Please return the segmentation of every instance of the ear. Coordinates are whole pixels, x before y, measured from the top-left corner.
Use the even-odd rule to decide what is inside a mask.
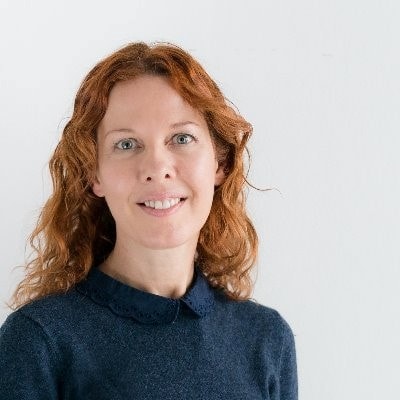
[[[97,176],[96,176],[92,184],[92,190],[95,195],[99,197],[103,197],[105,196],[104,192],[102,188],[102,186]]]
[[[223,163],[219,164],[218,161],[216,161],[217,169],[216,169],[214,186],[218,186],[221,185],[224,181],[226,177],[224,170],[225,166],[225,163]]]

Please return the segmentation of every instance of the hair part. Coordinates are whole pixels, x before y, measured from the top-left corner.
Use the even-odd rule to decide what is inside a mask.
[[[141,42],[128,44],[98,63],[83,80],[75,98],[73,114],[63,131],[62,136],[49,163],[53,186],[53,192],[42,209],[35,228],[28,239],[33,252],[31,260],[25,265],[26,275],[15,291],[10,306],[14,309],[47,295],[65,292],[87,276],[90,268],[103,262],[113,249],[116,238],[115,223],[104,198],[97,197],[92,191],[97,165],[97,129],[106,112],[110,91],[117,82],[127,81],[146,74],[166,77],[172,86],[189,104],[203,115],[207,123],[216,151],[218,162],[224,168],[225,176],[224,182],[216,188],[210,214],[200,233],[196,261],[212,286],[221,290],[232,300],[248,300],[252,294],[253,284],[250,274],[257,257],[258,241],[257,234],[246,212],[245,203],[246,174],[244,159],[247,149],[246,145],[252,133],[252,126],[229,104],[216,84],[193,57],[177,46],[169,43],[156,43],[151,45]]]

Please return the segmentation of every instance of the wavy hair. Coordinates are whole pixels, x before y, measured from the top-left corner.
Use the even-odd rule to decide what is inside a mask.
[[[244,159],[247,149],[246,145],[252,132],[252,126],[228,102],[217,85],[193,57],[177,46],[169,43],[154,43],[149,45],[142,42],[129,44],[99,62],[84,79],[76,95],[72,117],[67,123],[49,164],[53,187],[53,192],[42,209],[35,228],[28,239],[32,250],[31,260],[25,265],[25,277],[18,285],[13,295],[10,307],[14,309],[47,295],[65,292],[86,277],[91,267],[104,261],[113,249],[116,238],[115,224],[104,198],[97,197],[91,190],[97,167],[96,133],[99,124],[105,114],[111,89],[117,82],[130,80],[142,75],[147,74],[166,77],[174,89],[194,108],[201,112],[207,123],[216,151],[218,162],[223,166],[225,174],[224,182],[216,188],[209,217],[201,230],[197,247],[197,263],[211,285],[221,290],[232,300],[248,300],[254,288],[250,273],[256,261],[258,245],[257,234],[245,210],[246,169]]]

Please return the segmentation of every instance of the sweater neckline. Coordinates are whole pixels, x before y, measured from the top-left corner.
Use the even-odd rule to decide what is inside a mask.
[[[197,265],[195,265],[193,281],[186,292],[182,297],[175,299],[161,296],[140,290],[136,288],[121,282],[105,273],[97,267],[92,267],[87,276],[84,280],[77,284],[76,289],[81,293],[90,298],[96,303],[109,308],[112,312],[120,316],[128,318],[132,318],[141,323],[146,324],[163,324],[175,322],[181,310],[183,309],[190,314],[201,319],[214,309],[215,301],[215,293],[213,288],[209,284],[206,278]]]

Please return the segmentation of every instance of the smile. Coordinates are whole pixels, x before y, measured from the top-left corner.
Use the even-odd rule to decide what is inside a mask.
[[[147,207],[155,209],[168,209],[174,206],[180,202],[182,200],[179,198],[171,198],[169,199],[160,200],[152,201],[154,200],[145,201],[144,204]]]

